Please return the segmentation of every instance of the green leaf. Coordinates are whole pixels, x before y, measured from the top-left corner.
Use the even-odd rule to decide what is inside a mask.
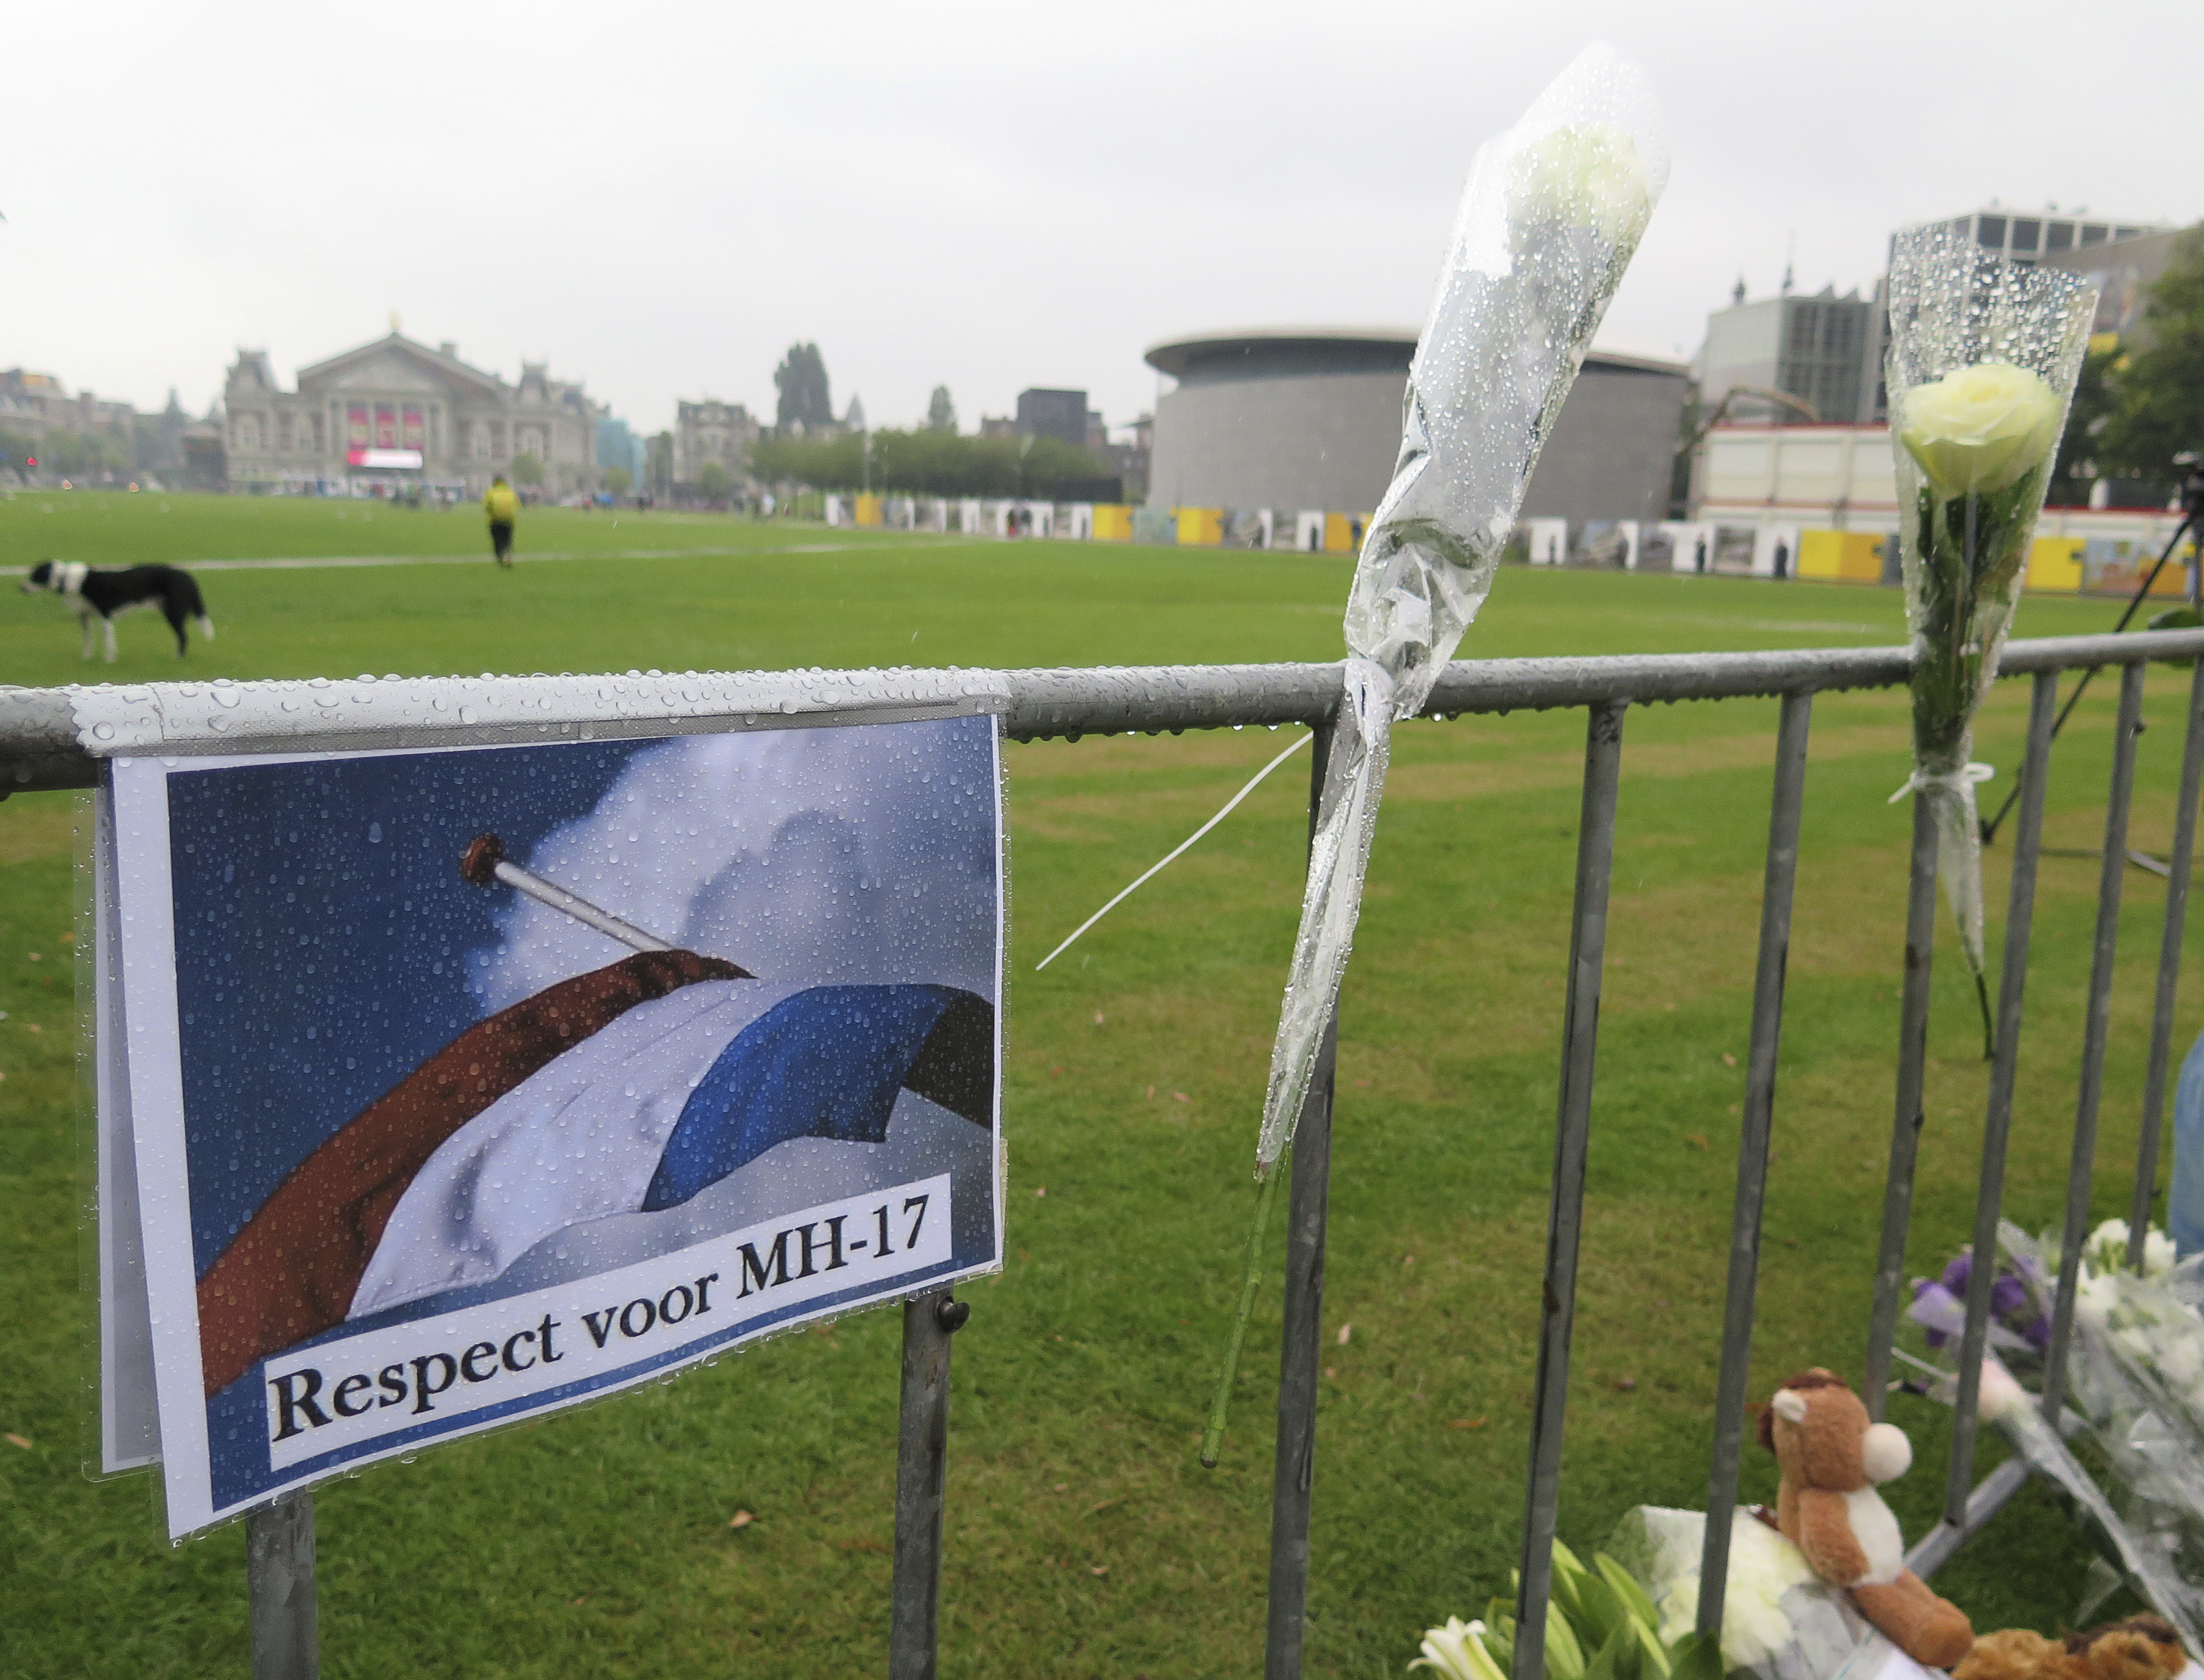
[[[1575,1582],[1579,1611],[1573,1619],[1587,1646],[1597,1650],[1611,1642],[1616,1632],[1631,1628],[1633,1621],[1624,1602],[1604,1581],[1588,1573],[1579,1576]]]
[[[1638,1644],[1634,1630],[1626,1625],[1618,1625],[1613,1635],[1600,1646],[1597,1654],[1584,1671],[1583,1680],[1636,1680],[1635,1662]]]
[[[1503,1667],[1511,1665],[1516,1624],[1511,1601],[1496,1598],[1489,1601],[1484,1618],[1488,1630],[1486,1642]]]
[[[1644,1588],[1620,1564],[1604,1553],[1595,1553],[1594,1564],[1601,1578],[1620,1598],[1628,1613],[1648,1630],[1657,1633],[1661,1619],[1657,1610]]]
[[[1586,1576],[1583,1566],[1567,1547],[1557,1540],[1553,1544],[1549,1579],[1549,1596],[1573,1624],[1582,1624],[1585,1618],[1580,1595],[1580,1584]]]
[[[1724,1680],[1725,1668],[1718,1635],[1694,1632],[1678,1641],[1673,1647],[1672,1680]]]
[[[1584,1680],[1585,1662],[1583,1648],[1569,1622],[1558,1606],[1549,1600],[1547,1612],[1546,1670],[1552,1680]]]

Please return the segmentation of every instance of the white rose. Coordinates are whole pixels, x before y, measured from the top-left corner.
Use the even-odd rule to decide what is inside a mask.
[[[2177,1254],[2174,1240],[2165,1232],[2154,1228],[2146,1234],[2143,1274],[2148,1277],[2156,1277],[2170,1272],[2177,1262]]]
[[[2000,1361],[1986,1356],[1981,1367],[1978,1395],[1978,1415],[1994,1422],[2010,1410],[2017,1413],[2028,1404],[2028,1396]]]
[[[2113,1311],[2121,1304],[2119,1285],[2115,1276],[2092,1274],[2085,1267],[2077,1279],[2075,1312],[2087,1327],[2100,1333],[2106,1331]]]
[[[2059,438],[2063,407],[2051,387],[2034,372],[2011,364],[1987,362],[1961,369],[1906,394],[1899,440],[1935,486],[1947,495],[1987,494],[2010,487],[2046,460]]]
[[[1624,254],[1633,249],[1652,212],[1652,180],[1634,139],[1626,132],[1608,122],[1571,123],[1552,131],[1519,153],[1510,164],[1509,219],[1511,247],[1522,249],[1529,229],[1545,223],[1592,228]]]

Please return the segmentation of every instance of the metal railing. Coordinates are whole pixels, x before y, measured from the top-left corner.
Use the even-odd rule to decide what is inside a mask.
[[[1911,674],[1908,649],[1875,649],[1454,662],[1436,684],[1425,713],[1437,716],[1585,707],[1588,718],[1531,1454],[1526,1483],[1514,1680],[1541,1680],[1597,1049],[1597,1027],[1625,723],[1632,705],[1757,696],[1781,698],[1707,1502],[1711,1513],[1736,1504],[1812,704],[1817,692],[1901,686]],[[2192,662],[2133,1203],[2138,1244],[2153,1202],[2204,748],[2204,629],[2016,642],[2005,649],[2000,675],[2033,680],[1974,1232],[1976,1254],[1994,1255],[2002,1202],[2059,674],[2112,666],[2122,673],[2053,1343],[2042,1404],[2054,1416],[2060,1406],[2094,1161],[2146,662]],[[1328,748],[1342,677],[1337,664],[1034,670],[963,674],[998,695],[1005,734],[1016,740],[1300,722],[1316,730],[1310,822],[1341,790]],[[1292,1154],[1267,1625],[1266,1680],[1295,1680],[1303,1668],[1336,1022],[1329,1028]],[[969,1309],[941,1290],[905,1305],[890,1671],[895,1680],[928,1680],[935,1673],[951,1339]],[[1863,1392],[1880,1416],[1900,1306],[1922,1109],[1936,887],[1935,826],[1917,792],[1911,852],[1896,1096]],[[298,1494],[252,1517],[248,1549],[256,1680],[293,1680],[316,1673],[311,1495]],[[2019,1459],[1974,1482],[1978,1395],[1994,1266],[1971,1271],[1942,1520],[1908,1555],[1928,1575],[2025,1483]],[[68,691],[0,690],[0,791],[91,787],[98,764],[79,736]],[[526,680],[504,684],[524,700],[514,721],[362,728],[335,711],[283,734],[283,749],[542,739],[545,726],[525,721]],[[1708,1523],[1698,1625],[1719,1628],[1727,1564],[1728,1523]],[[601,727],[624,736],[734,727],[693,707],[655,722],[628,709]],[[451,715],[475,686],[453,678],[407,683],[409,695],[448,698]],[[230,753],[262,745],[249,737],[208,739],[198,750]]]

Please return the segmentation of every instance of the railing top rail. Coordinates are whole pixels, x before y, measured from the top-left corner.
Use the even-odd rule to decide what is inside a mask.
[[[1014,739],[1322,721],[1341,695],[1341,665],[1330,663],[893,671],[335,680],[0,688],[0,793],[91,786],[98,758],[131,751],[190,754],[326,750],[645,735],[685,729],[801,723],[862,705],[921,717],[978,707],[999,712]],[[1892,686],[1907,680],[1913,655],[1905,646],[1452,662],[1433,689],[1425,713],[1451,715]],[[2016,641],[2004,650],[2000,675],[2204,656],[2204,628]]]

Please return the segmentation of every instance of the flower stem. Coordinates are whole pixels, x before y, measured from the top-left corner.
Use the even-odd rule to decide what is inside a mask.
[[[1976,971],[1973,977],[1982,1017],[1984,1037],[1983,1058],[1985,1061],[1994,1060],[1995,1056],[1994,1030],[1991,1006],[1987,989],[1986,977],[1983,972]]]
[[[1259,1184],[1246,1246],[1238,1303],[1228,1337],[1222,1368],[1202,1440],[1200,1461],[1205,1469],[1215,1469],[1219,1460],[1232,1387],[1260,1278],[1259,1268],[1262,1244],[1278,1183],[1286,1176],[1290,1149]]]

